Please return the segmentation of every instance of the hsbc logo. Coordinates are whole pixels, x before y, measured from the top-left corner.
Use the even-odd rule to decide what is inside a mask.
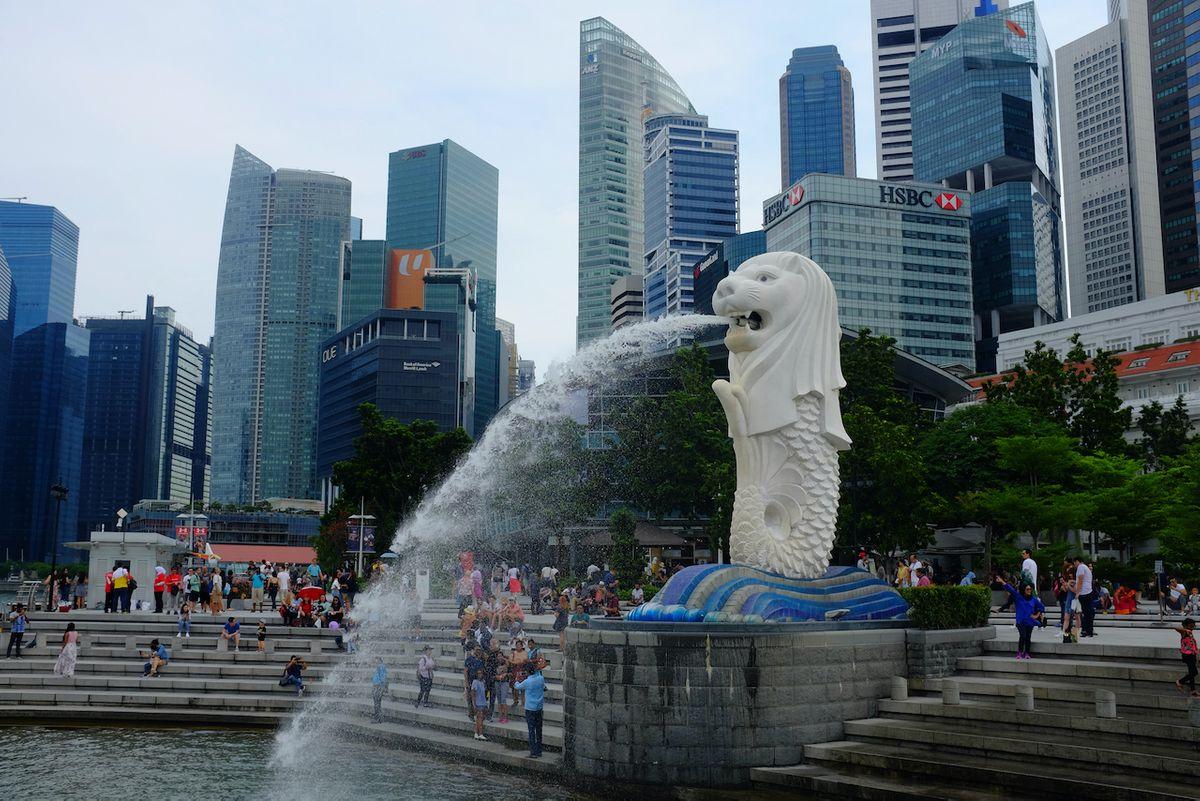
[[[962,201],[960,197],[954,193],[942,192],[935,198],[935,202],[941,209],[949,211],[958,211],[962,206]]]
[[[914,187],[887,185],[880,185],[879,203],[892,205],[913,206],[929,208],[935,205],[945,211],[956,211],[962,208],[963,202],[962,197],[953,192],[945,191],[936,194],[931,190],[918,189]]]
[[[763,223],[764,227],[770,224],[799,206],[805,195],[804,187],[799,183],[795,183],[785,192],[772,201],[764,209],[764,218]]]

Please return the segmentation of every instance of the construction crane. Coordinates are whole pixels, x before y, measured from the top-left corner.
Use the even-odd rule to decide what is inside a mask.
[[[11,197],[0,197],[0,200],[21,202],[29,198],[26,196],[15,196]]]

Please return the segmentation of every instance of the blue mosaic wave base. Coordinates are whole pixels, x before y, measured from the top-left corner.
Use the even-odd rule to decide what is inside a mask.
[[[803,621],[824,621],[833,617],[839,620],[902,620],[907,618],[907,605],[896,590],[880,579],[856,567],[830,567],[822,578],[796,579],[743,565],[699,565],[685,568],[672,577],[652,601],[632,610],[627,617],[628,621],[681,622],[773,623]]]

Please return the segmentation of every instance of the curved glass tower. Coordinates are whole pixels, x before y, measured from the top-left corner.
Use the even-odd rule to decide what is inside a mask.
[[[661,65],[638,43],[607,20],[598,17],[582,21],[580,34],[579,155],[579,230],[577,347],[609,334],[611,320],[610,287],[618,279],[641,271],[644,257],[643,120],[656,113],[696,113],[685,94]]]
[[[315,472],[315,432],[320,344],[337,330],[340,243],[349,238],[351,185],[348,179],[319,172],[273,168],[239,146],[235,150],[219,256],[213,353],[212,500],[250,504],[269,497],[319,498]]]

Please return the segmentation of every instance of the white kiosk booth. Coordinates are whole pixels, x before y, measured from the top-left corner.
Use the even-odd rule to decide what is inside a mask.
[[[91,532],[89,542],[64,543],[65,547],[89,552],[87,608],[92,609],[103,608],[105,597],[105,574],[112,570],[115,564],[121,564],[128,569],[138,585],[132,596],[131,606],[135,608],[138,601],[153,603],[153,584],[156,566],[162,566],[169,572],[172,564],[186,552],[186,545],[172,538],[153,532],[130,532],[118,530]]]

